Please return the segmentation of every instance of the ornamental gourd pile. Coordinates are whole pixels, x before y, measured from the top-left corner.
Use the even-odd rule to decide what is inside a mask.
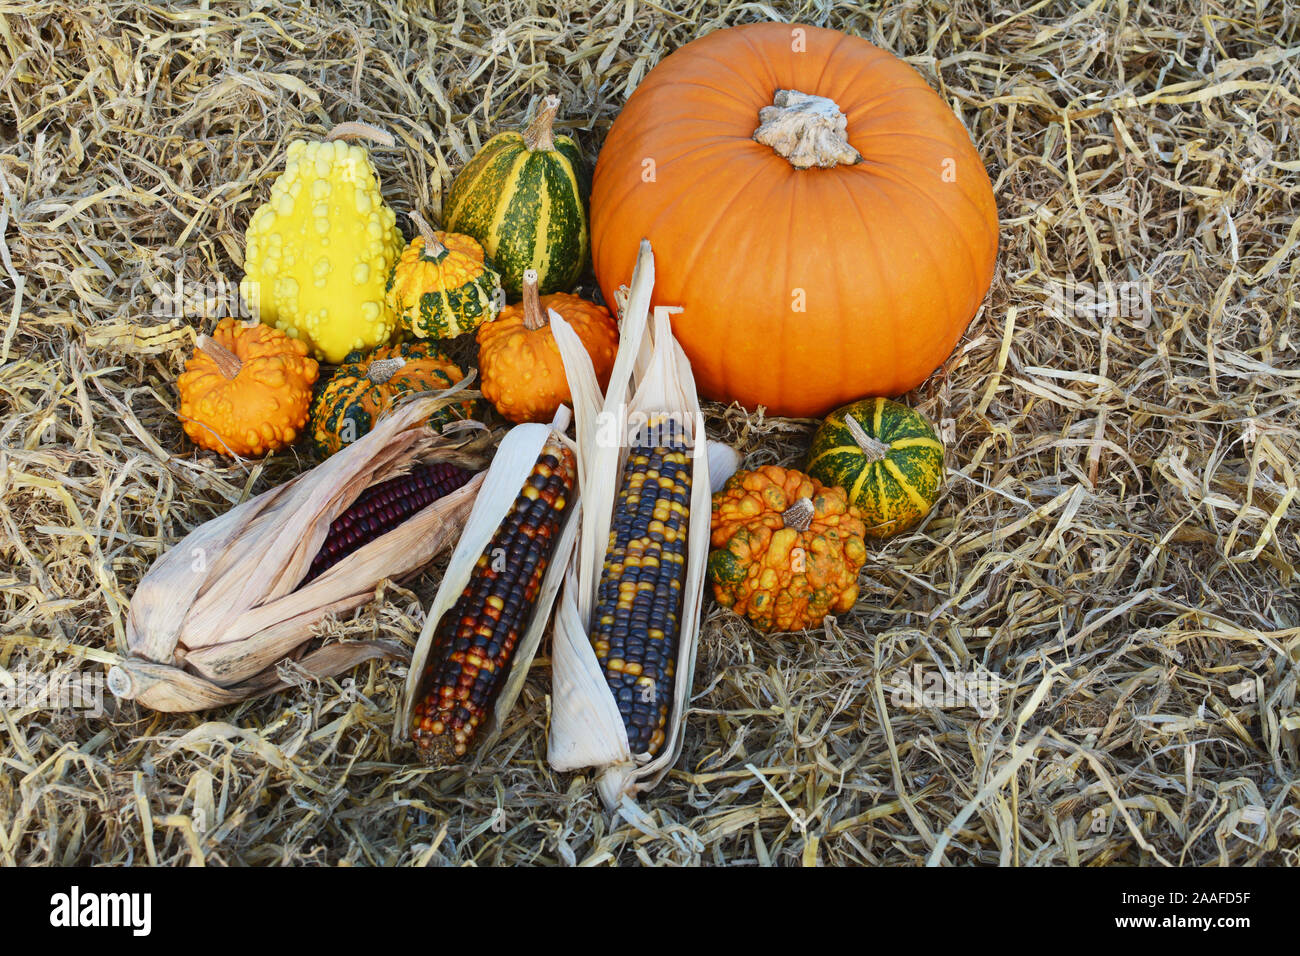
[[[944,475],[944,448],[924,415],[886,398],[917,386],[951,351],[988,289],[997,247],[997,213],[987,176],[962,124],[909,66],[863,40],[812,27],[760,24],[717,31],[668,57],[641,83],[610,130],[590,187],[576,143],[554,132],[559,97],[546,97],[527,129],[497,134],[462,169],[448,193],[440,231],[412,212],[418,235],[404,245],[366,149],[343,140],[360,135],[393,146],[391,136],[350,123],[318,142],[291,142],[284,170],[246,230],[244,294],[265,324],[220,323],[181,375],[180,412],[195,443],[238,456],[279,451],[308,429],[323,464],[296,489],[311,504],[315,477],[334,476],[335,504],[311,514],[312,556],[290,537],[262,543],[272,558],[293,547],[289,564],[305,593],[340,584],[353,570],[410,572],[415,540],[440,508],[467,522],[416,646],[398,724],[429,762],[456,762],[499,728],[522,684],[561,585],[553,646],[554,706],[550,760],[557,769],[595,768],[607,803],[662,777],[680,753],[706,580],[716,601],[765,633],[807,629],[854,608],[869,541],[915,528],[935,504]],[[696,388],[707,397],[787,415],[825,415],[802,470],[767,465],[733,474],[709,501],[708,464],[690,453],[707,440]],[[479,409],[441,342],[474,333],[483,397],[514,424],[482,477],[449,457],[450,423]],[[648,424],[617,451],[593,437],[597,412],[628,429],[635,411]],[[623,329],[606,308],[570,292],[590,260],[607,302],[622,304]],[[389,438],[421,445],[388,468],[381,441]],[[651,428],[681,419],[689,437],[665,439]],[[313,393],[321,361],[339,366]],[[582,410],[571,441],[567,405]]]

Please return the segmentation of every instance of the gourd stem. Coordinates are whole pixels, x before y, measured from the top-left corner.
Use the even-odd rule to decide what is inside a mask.
[[[446,252],[446,247],[436,237],[433,229],[418,211],[412,210],[409,217],[416,226],[424,242],[424,253],[430,257],[437,257]]]
[[[389,381],[396,372],[406,364],[402,357],[398,356],[393,358],[372,360],[367,367],[367,377],[372,383],[383,384]]]
[[[783,526],[803,533],[808,530],[815,514],[815,506],[810,498],[804,497],[798,499],[782,513]]]
[[[538,284],[538,274],[536,270],[530,269],[523,274],[523,305],[524,311],[523,324],[526,329],[533,331],[540,329],[548,324],[548,318],[541,305]]]
[[[832,99],[795,90],[777,90],[771,106],[762,108],[759,113],[760,124],[752,136],[755,141],[768,146],[798,170],[812,167],[831,168],[840,165],[855,165],[863,158],[848,142],[846,117]]]
[[[396,140],[390,133],[376,126],[358,121],[350,121],[336,125],[325,135],[324,142],[331,142],[341,139],[366,139],[392,149],[396,144]]]
[[[873,463],[881,461],[886,458],[891,447],[889,443],[882,442],[868,434],[858,421],[850,414],[845,414],[845,424],[854,441],[862,451],[867,461]]]
[[[523,133],[524,144],[529,151],[551,151],[554,147],[553,131],[552,126],[560,105],[560,99],[558,95],[552,94],[543,99],[540,111]]]
[[[234,380],[242,368],[242,361],[236,354],[206,334],[200,334],[196,339],[196,347],[206,355],[217,367],[226,380]]]

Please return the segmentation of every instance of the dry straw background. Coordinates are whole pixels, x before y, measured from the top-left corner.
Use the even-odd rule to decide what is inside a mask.
[[[858,609],[821,631],[766,639],[710,604],[684,757],[659,790],[613,818],[601,812],[589,779],[550,772],[544,760],[549,665],[542,655],[502,740],[474,766],[431,772],[388,744],[401,665],[370,663],[343,681],[307,682],[271,699],[202,715],[167,716],[111,701],[103,719],[27,706],[0,712],[0,863],[9,864],[1105,864],[1285,865],[1300,862],[1300,613],[1295,566],[1300,546],[1300,328],[1297,310],[1300,14],[1290,4],[1193,2],[784,4],[650,0],[274,4],[41,3],[0,2],[0,265],[0,674],[100,675],[115,658],[129,596],[149,563],[193,526],[310,464],[303,452],[232,464],[195,451],[177,427],[174,384],[204,310],[177,320],[154,315],[154,285],[239,278],[243,228],[282,167],[286,142],[356,117],[393,130],[400,146],[374,153],[390,203],[437,212],[450,177],[492,132],[521,123],[544,92],[562,94],[566,124],[592,160],[626,95],[665,52],[722,25],[766,19],[812,22],[855,32],[909,60],[960,114],[990,168],[1002,219],[1000,269],[986,304],[948,364],[909,399],[943,425],[953,473],[931,521],[871,552]],[[711,406],[710,425],[753,464],[800,462],[813,425]],[[922,672],[997,675],[996,714],[984,717],[962,702],[908,709],[890,683]],[[414,641],[437,570],[323,634]],[[1050,290],[1066,280],[1149,282],[1149,315],[1048,314]]]

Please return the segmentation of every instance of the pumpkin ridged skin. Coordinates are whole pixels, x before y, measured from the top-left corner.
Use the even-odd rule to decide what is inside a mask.
[[[762,631],[792,631],[819,625],[828,614],[851,610],[858,597],[857,575],[866,559],[864,524],[840,488],[829,488],[802,472],[775,466],[763,466],[755,470],[736,472],[712,498],[711,543],[707,572],[716,602],[748,618],[753,626]],[[786,511],[803,498],[811,502],[812,515],[806,531],[787,526]]]
[[[200,349],[190,358],[178,380],[182,426],[187,436],[197,445],[227,455],[256,456],[291,445],[306,425],[313,386],[319,374],[318,363],[307,356],[307,345],[274,328],[258,323],[245,325],[230,317],[220,320],[211,338],[242,363],[233,379],[226,377],[217,361]]]
[[[913,528],[931,510],[944,480],[944,448],[928,419],[915,410],[885,398],[871,398],[847,405],[830,413],[813,437],[805,471],[823,484],[841,486],[862,515],[869,535],[879,539]],[[850,414],[870,438],[889,446],[884,458],[874,462],[856,442],[844,418]]]
[[[415,236],[394,264],[385,290],[386,301],[406,331],[420,338],[441,339],[452,338],[474,330],[497,315],[499,277],[485,256],[482,246],[471,237],[447,232],[432,232],[440,250],[430,253],[424,236]]]
[[[910,66],[861,38],[803,25],[803,51],[792,49],[794,25],[764,23],[718,30],[665,57],[642,81],[612,125],[595,168],[591,201],[593,265],[606,301],[630,278],[641,237],[650,239],[656,255],[654,303],[685,307],[672,321],[676,337],[690,358],[699,390],[707,397],[785,415],[816,416],[863,395],[898,395],[916,386],[946,359],[980,305],[992,279],[998,240],[997,210],[987,173],[961,122]],[[796,169],[769,146],[753,141],[761,110],[787,88],[827,97],[847,116],[847,137],[862,161],[830,168]],[[649,182],[646,159],[655,161]]]
[[[589,258],[590,240],[586,208],[589,186],[578,146],[569,136],[553,136],[551,148],[528,149],[523,132],[507,131],[492,137],[457,175],[443,209],[443,225],[449,230],[477,238],[501,275],[502,286],[512,299],[521,296],[523,273],[530,268],[538,271],[541,294],[571,289]]]
[[[527,326],[527,291],[525,302],[506,307],[495,321],[481,325],[477,335],[482,393],[504,417],[513,422],[550,422],[559,405],[573,401],[561,356],[548,320],[535,329]],[[539,298],[542,317],[552,309],[563,317],[579,336],[589,355],[602,390],[607,386],[617,352],[619,335],[617,323],[605,308],[568,293],[554,293]]]
[[[369,354],[353,353],[348,356],[317,396],[311,410],[311,439],[319,457],[325,459],[369,432],[380,416],[401,396],[415,392],[444,390],[463,379],[463,371],[431,343],[414,341],[379,349]],[[472,400],[438,409],[429,421],[436,430],[458,418],[472,416],[476,409]],[[375,382],[370,375],[371,364],[400,358],[404,362],[385,382]]]

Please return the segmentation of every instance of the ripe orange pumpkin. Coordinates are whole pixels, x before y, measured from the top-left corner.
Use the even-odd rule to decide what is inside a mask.
[[[763,23],[718,30],[681,48],[658,64],[639,85],[611,127],[595,169],[591,205],[593,266],[607,302],[630,277],[642,236],[652,241],[656,260],[654,303],[685,307],[672,323],[704,396],[789,415],[818,415],[864,395],[897,395],[918,385],[947,358],[977,310],[991,282],[998,243],[997,210],[987,173],[961,121],[910,66],[865,40],[814,26]]]
[[[601,389],[607,388],[617,353],[619,336],[618,324],[605,308],[563,291],[540,297],[538,270],[528,269],[522,273],[523,302],[503,308],[498,319],[480,325],[477,334],[482,393],[504,417],[515,423],[551,421],[560,404],[573,402],[565,369],[550,323],[549,313],[556,312],[574,329],[588,352]]]

